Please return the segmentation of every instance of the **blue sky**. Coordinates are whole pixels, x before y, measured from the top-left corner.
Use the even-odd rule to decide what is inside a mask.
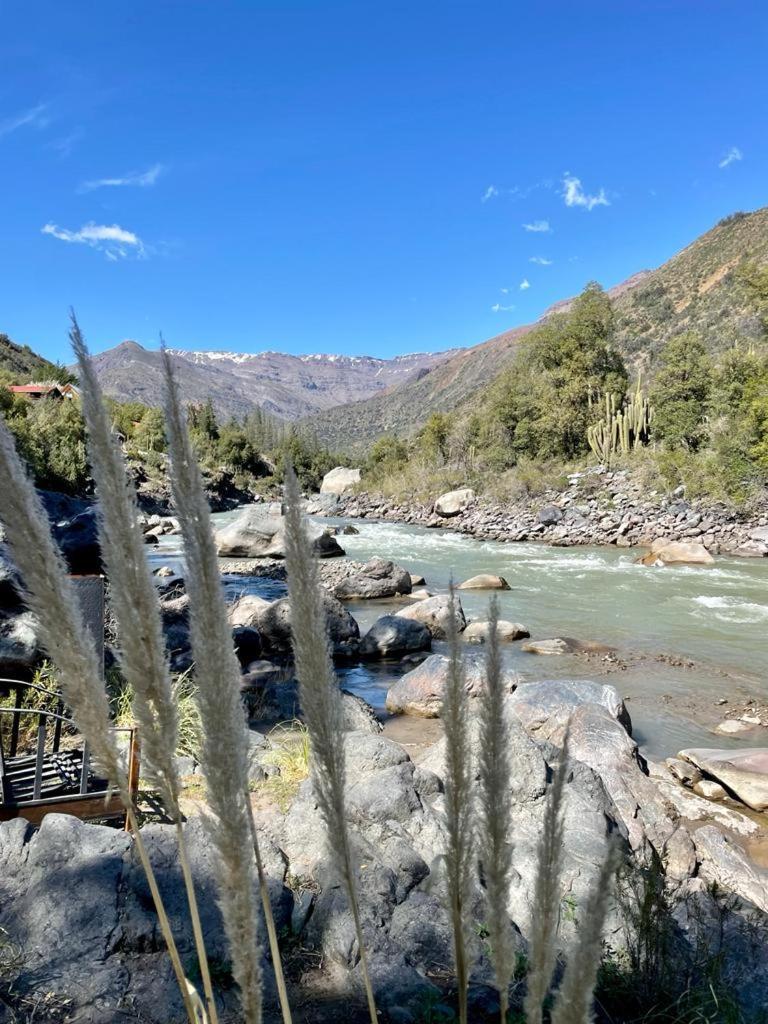
[[[725,214],[768,204],[768,73],[768,5],[762,0],[645,0],[506,2],[401,2],[137,0],[130,5],[79,0],[77,4],[7,0],[0,12],[0,330],[52,358],[67,359],[66,310],[73,304],[92,347],[98,351],[129,337],[154,346],[160,330],[174,347],[389,355],[475,343],[531,319],[594,278],[609,287],[643,267],[658,265]]]

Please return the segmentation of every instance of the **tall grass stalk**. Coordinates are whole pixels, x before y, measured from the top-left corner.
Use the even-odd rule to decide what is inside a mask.
[[[239,986],[245,1019],[249,1024],[259,1024],[262,1012],[262,983],[256,909],[252,894],[252,870],[254,855],[283,1016],[288,1023],[291,1019],[276,933],[248,790],[248,738],[239,687],[240,673],[225,607],[208,506],[197,462],[193,453],[169,354],[163,349],[166,427],[169,448],[171,484],[183,536],[190,610],[191,639],[196,668],[197,697],[202,723],[201,764],[206,781],[208,802],[216,821],[212,834],[222,865],[218,891],[233,962],[233,974]]]
[[[616,846],[609,842],[609,846],[585,908],[584,917],[580,920],[578,939],[569,957],[564,977],[559,989],[551,1017],[552,1024],[593,1024],[592,1006],[594,989],[602,954],[602,933],[612,888],[611,884],[616,872],[618,859]]]
[[[445,785],[446,819],[448,838],[446,855],[449,914],[452,926],[460,1024],[466,1024],[468,1012],[468,990],[470,963],[468,948],[470,931],[469,905],[473,851],[474,847],[472,797],[472,774],[468,717],[468,697],[465,684],[465,676],[456,622],[456,595],[451,583],[448,635],[449,651],[449,665],[442,710],[442,717],[446,741],[446,774]]]
[[[34,487],[17,454],[10,432],[0,417],[0,515],[12,557],[21,575],[26,603],[38,620],[41,644],[57,668],[63,699],[72,712],[77,726],[110,784],[120,794],[155,903],[161,930],[167,945],[188,1018],[194,1024],[197,1020],[190,990],[147,852],[137,824],[125,772],[111,728],[108,699],[103,681],[102,669],[93,640],[85,625],[76,593],[60,553],[52,538],[48,518]]]
[[[509,1003],[509,987],[514,969],[514,950],[509,923],[507,908],[512,871],[512,796],[510,782],[511,768],[509,754],[511,739],[509,721],[506,712],[498,628],[499,610],[495,595],[490,602],[488,636],[486,644],[486,686],[480,698],[479,800],[480,810],[479,844],[487,895],[487,915],[490,951],[500,1003],[500,1021],[506,1022]]]
[[[563,831],[562,808],[565,781],[568,771],[569,727],[567,727],[563,741],[560,759],[547,798],[542,832],[537,851],[537,872],[532,901],[531,952],[524,1010],[527,1024],[542,1024],[543,1008],[556,962],[556,943],[561,893],[563,858]]]
[[[175,825],[181,866],[210,1023],[219,1023],[182,822],[179,779],[175,758],[180,728],[163,636],[156,590],[152,582],[139,523],[136,496],[104,404],[101,389],[80,327],[72,312],[70,338],[79,367],[83,412],[88,432],[88,452],[98,500],[97,510],[100,547],[108,577],[113,583],[110,596],[120,632],[120,668],[133,693],[132,712],[139,727],[145,768],[150,781],[155,784]]]
[[[300,492],[295,474],[289,466],[286,473],[285,492],[286,512],[285,545],[296,674],[300,685],[301,705],[310,737],[311,753],[311,775],[315,794],[327,831],[329,846],[337,861],[347,893],[357,937],[362,972],[371,1024],[377,1024],[377,1012],[367,964],[345,809],[345,756],[343,718],[340,691],[329,650],[326,617],[315,559],[302,521]]]

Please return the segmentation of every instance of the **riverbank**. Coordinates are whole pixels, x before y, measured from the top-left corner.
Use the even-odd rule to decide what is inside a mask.
[[[472,496],[452,514],[440,513],[438,495],[433,502],[398,502],[379,494],[365,492],[343,495],[335,502],[327,495],[310,503],[308,510],[348,518],[376,519],[456,532],[482,540],[509,542],[539,542],[560,546],[591,546],[646,547],[659,538],[700,542],[714,555],[723,554],[758,558],[768,556],[768,495],[756,501],[748,509],[740,510],[723,504],[687,499],[679,489],[670,496],[648,491],[625,471],[609,472],[590,471],[571,475],[565,490],[551,490],[504,504],[487,498]]]

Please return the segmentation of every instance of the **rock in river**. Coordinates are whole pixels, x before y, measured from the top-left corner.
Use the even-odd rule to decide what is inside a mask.
[[[217,550],[220,557],[260,558],[264,557],[283,558],[285,554],[284,521],[283,517],[271,514],[261,506],[255,505],[244,509],[236,520],[216,533]],[[334,536],[321,526],[310,521],[305,524],[312,544],[313,552],[319,557],[343,556],[345,553]]]
[[[458,585],[456,589],[461,590],[485,589],[504,590],[511,590],[510,586],[508,582],[504,577],[493,574],[485,573],[474,576]]]
[[[508,642],[530,637],[530,632],[526,627],[518,623],[514,623],[500,619],[497,623],[497,636],[500,641]],[[486,643],[490,630],[490,623],[486,620],[469,623],[464,632],[464,638],[467,642],[476,643]]]
[[[747,805],[758,812],[768,809],[768,748],[746,748],[735,750],[728,750],[705,748],[690,748],[680,752],[678,756],[692,763],[704,774],[718,781]]]
[[[375,557],[365,564],[360,571],[338,582],[333,588],[334,595],[340,600],[377,599],[409,594],[413,590],[410,573],[390,561]]]
[[[443,655],[435,654],[426,659],[421,665],[404,675],[391,686],[386,696],[386,707],[388,711],[428,718],[435,718],[440,716],[448,673],[449,659]],[[480,660],[467,659],[465,663],[465,687],[469,696],[475,697],[484,689],[486,677],[484,665]],[[504,680],[505,689],[512,692],[520,679],[515,673],[505,671]]]
[[[713,564],[715,560],[705,546],[699,542],[672,542],[665,540],[658,540],[653,543],[649,552],[637,559],[638,564],[653,566],[663,566],[676,563],[687,564]]]
[[[385,657],[404,654],[410,652],[428,650],[431,646],[431,636],[429,630],[421,623],[405,619],[398,616],[387,615],[379,618],[360,642],[360,654],[365,657]]]
[[[448,595],[438,595],[418,602],[407,608],[397,612],[397,617],[413,620],[423,623],[429,630],[434,639],[446,639],[451,615],[451,603]],[[458,597],[455,602],[455,610],[454,614],[457,631],[462,632],[466,627],[466,619]]]

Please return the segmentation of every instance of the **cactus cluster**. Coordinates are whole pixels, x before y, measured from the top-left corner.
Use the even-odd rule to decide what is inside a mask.
[[[626,455],[633,449],[648,443],[653,415],[649,400],[639,382],[632,397],[627,396],[620,405],[615,394],[605,395],[605,406],[603,418],[587,429],[587,437],[590,448],[602,463],[608,464],[616,454]]]

